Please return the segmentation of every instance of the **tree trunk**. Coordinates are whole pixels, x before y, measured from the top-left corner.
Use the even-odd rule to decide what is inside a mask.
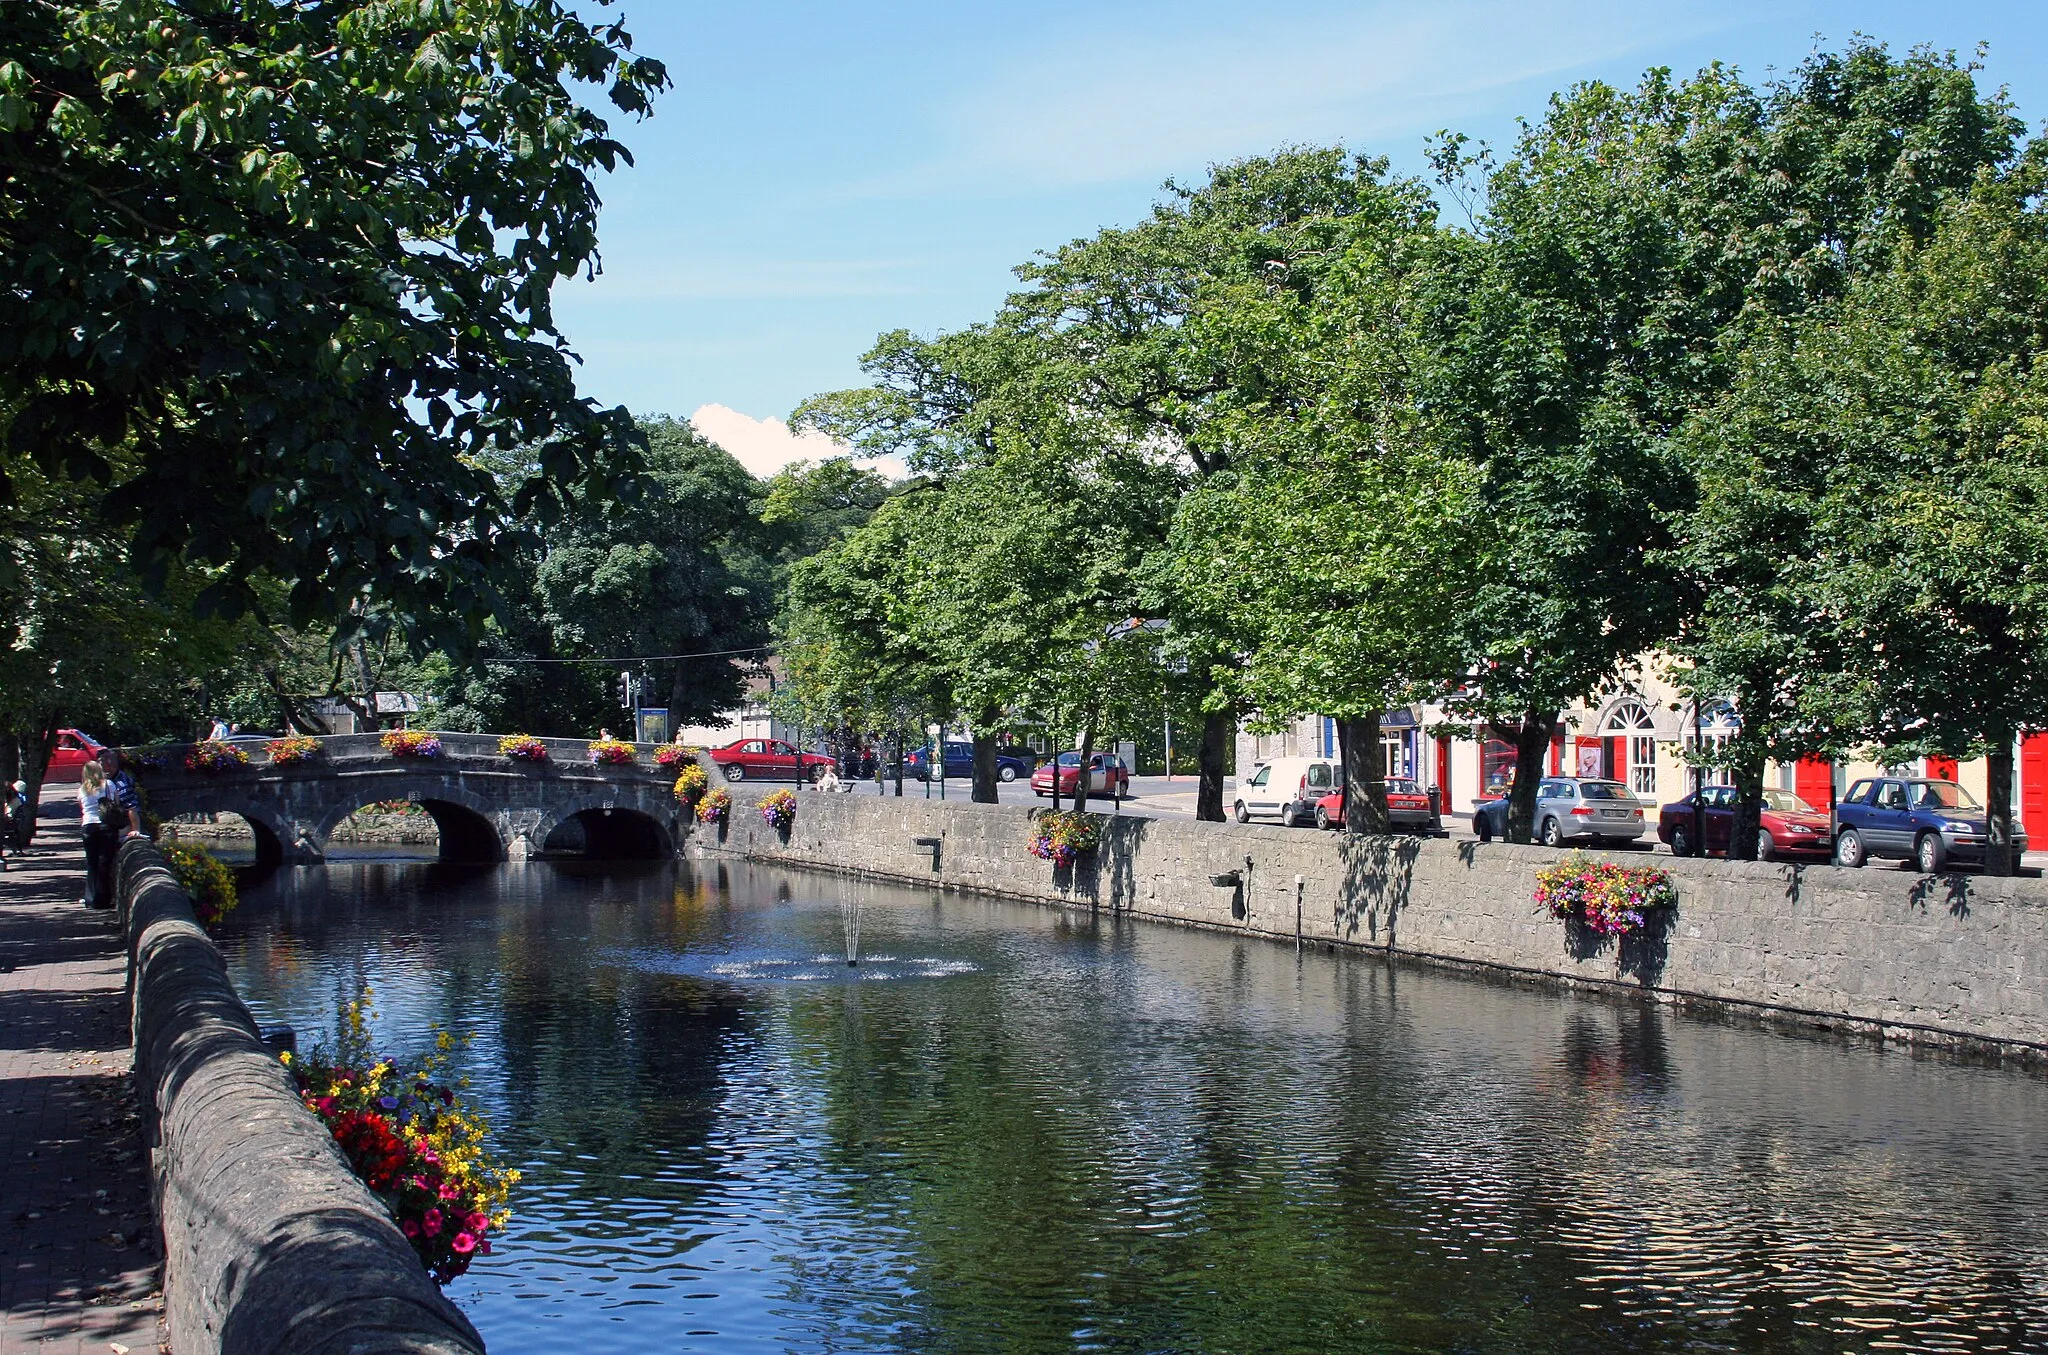
[[[2014,764],[2011,737],[2003,737],[1987,756],[1987,812],[1988,834],[1985,863],[1986,874],[1997,876],[2010,876],[2016,873],[2018,863],[2013,848],[2012,815],[2012,796]]]
[[[1367,717],[1338,720],[1337,725],[1342,759],[1344,795],[1344,828],[1347,833],[1385,836],[1390,830],[1386,797],[1384,757],[1380,716],[1376,713]]]
[[[1226,710],[1204,713],[1199,758],[1197,805],[1196,818],[1201,821],[1221,822],[1226,820],[1224,785],[1226,757],[1226,742],[1233,729],[1232,711]]]
[[[903,798],[905,735],[900,727],[895,736],[893,753],[894,763],[894,789],[896,798]]]
[[[1525,713],[1517,738],[1517,758],[1514,780],[1510,795],[1507,834],[1509,842],[1526,844],[1532,840],[1538,787],[1546,772],[1545,761],[1559,722],[1559,714],[1554,710],[1532,710]]]
[[[40,794],[50,761],[53,755],[62,718],[62,711],[52,710],[47,717],[39,738],[32,744],[23,744],[19,779],[26,781],[27,823],[21,838],[24,847],[33,842],[39,823]]]
[[[984,708],[974,726],[972,737],[973,763],[971,801],[975,803],[994,804],[999,802],[996,750],[999,734],[997,727],[1001,712],[994,707]]]
[[[1762,804],[1764,758],[1761,752],[1738,746],[1730,770],[1736,793],[1726,857],[1731,860],[1756,860]],[[1702,855],[1706,845],[1701,842]]]
[[[1089,795],[1089,763],[1093,748],[1094,720],[1091,714],[1090,722],[1082,729],[1078,752],[1079,760],[1073,803],[1073,813],[1085,813]]]

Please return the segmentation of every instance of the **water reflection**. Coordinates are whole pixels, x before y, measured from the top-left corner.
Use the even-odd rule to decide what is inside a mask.
[[[874,886],[863,904],[862,951],[932,967],[849,981],[838,881],[764,870],[338,864],[279,877],[236,916],[231,963],[260,1015],[314,1028],[359,981],[377,985],[389,1045],[421,1044],[436,1022],[473,1034],[467,1069],[527,1176],[505,1245],[456,1288],[495,1351],[788,1350],[1998,1350],[2048,1347],[2048,1223],[2042,1079],[1588,1002],[1215,936]]]

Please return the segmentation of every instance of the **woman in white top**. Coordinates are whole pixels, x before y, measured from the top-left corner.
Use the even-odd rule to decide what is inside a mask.
[[[105,909],[115,906],[112,894],[112,863],[119,844],[119,827],[128,817],[108,785],[105,771],[96,759],[82,765],[78,792],[86,858],[86,878],[83,905],[89,908]]]

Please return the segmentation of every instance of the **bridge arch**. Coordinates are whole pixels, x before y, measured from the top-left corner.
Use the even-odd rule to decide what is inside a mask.
[[[461,862],[486,863],[506,860],[506,849],[497,825],[495,809],[488,802],[459,785],[437,780],[436,784],[404,788],[403,798],[419,805],[432,818],[440,837],[440,859]],[[342,795],[330,800],[310,836],[316,853],[323,857],[332,834],[342,822],[366,806],[402,797],[393,792],[402,788],[387,784],[365,786],[354,795]]]
[[[547,808],[529,834],[534,847],[543,855],[578,855],[594,859],[661,859],[675,855],[674,836],[662,817],[631,801],[644,797],[595,794],[576,797]]]
[[[253,834],[255,855],[253,874],[264,875],[274,872],[299,845],[297,826],[273,807],[253,798],[232,793],[209,792],[182,798],[166,817],[189,815],[226,814],[239,817],[249,824]]]

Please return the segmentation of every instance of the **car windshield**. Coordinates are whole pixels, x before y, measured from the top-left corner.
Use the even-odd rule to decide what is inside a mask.
[[[1633,795],[1621,783],[1596,781],[1580,782],[1580,792],[1583,798],[1590,800],[1634,799]]]
[[[1059,767],[1068,768],[1075,768],[1079,766],[1079,754],[1075,752],[1061,753],[1057,759]]]
[[[1942,781],[1914,782],[1910,788],[1912,806],[1917,809],[1976,809],[1978,805],[1973,796],[1966,789],[1955,783]]]
[[[1793,792],[1781,789],[1764,789],[1763,796],[1765,807],[1773,811],[1782,813],[1805,812],[1814,812],[1812,807],[1799,796]]]

